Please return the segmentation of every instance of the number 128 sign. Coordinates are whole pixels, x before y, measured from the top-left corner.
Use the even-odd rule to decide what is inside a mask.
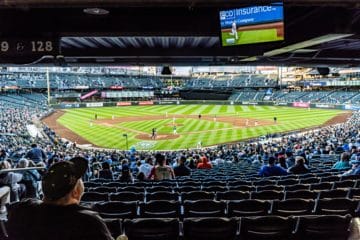
[[[59,51],[58,50],[58,42],[51,39],[0,39],[0,56],[20,56],[43,55],[57,55]]]

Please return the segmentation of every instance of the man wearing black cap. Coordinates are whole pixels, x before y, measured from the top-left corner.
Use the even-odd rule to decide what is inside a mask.
[[[84,191],[84,185],[81,178],[86,171],[88,164],[86,159],[80,157],[76,157],[68,161],[59,162],[50,167],[43,179],[42,186],[44,197],[42,201],[32,199],[14,204],[10,207],[8,219],[8,232],[10,240],[23,240],[27,239],[46,240],[50,239],[55,240],[68,240],[72,239],[77,240],[85,239],[108,240],[113,239],[103,220],[99,217],[97,213],[89,209],[79,205],[81,197]]]

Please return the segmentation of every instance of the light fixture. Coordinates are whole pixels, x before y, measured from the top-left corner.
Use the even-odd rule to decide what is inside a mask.
[[[85,8],[83,11],[84,13],[94,15],[105,15],[109,14],[109,11],[105,9],[99,8]]]

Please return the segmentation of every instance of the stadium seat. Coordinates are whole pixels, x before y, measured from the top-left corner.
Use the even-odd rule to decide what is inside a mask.
[[[179,181],[178,186],[181,187],[187,186],[198,187],[196,186],[201,187],[201,182],[199,181],[185,181],[184,182],[180,182]]]
[[[143,187],[127,186],[126,187],[118,188],[118,192],[127,192],[140,193],[144,193],[144,187]]]
[[[171,187],[163,186],[154,186],[150,188],[146,188],[146,192],[148,193],[159,192],[172,192],[172,188]]]
[[[276,181],[272,180],[261,180],[257,181],[253,181],[253,185],[256,186],[260,186],[271,185],[275,185],[276,183]]]
[[[202,187],[202,191],[211,192],[223,192],[227,191],[227,187],[223,186],[210,186],[206,187]]]
[[[310,188],[310,184],[296,184],[294,185],[289,185],[285,186],[285,191],[290,191],[305,190],[309,190]]]
[[[294,185],[299,183],[299,180],[297,179],[281,179],[283,180],[278,180],[276,184],[277,185],[281,185],[285,186]]]
[[[166,191],[158,191],[160,192],[155,192],[147,194],[146,197],[146,201],[159,200],[166,200],[170,201],[172,200],[177,201],[179,200],[179,196],[178,193],[173,193]]]
[[[343,180],[345,181],[340,181],[334,182],[333,189],[349,188],[354,187],[355,187],[355,181],[351,180]]]
[[[226,202],[222,201],[218,201],[205,199],[205,200],[190,201],[186,201],[183,203],[184,213],[184,218],[193,217],[225,217]]]
[[[137,214],[137,202],[129,202],[109,201],[111,202],[106,202],[96,203],[93,207],[94,210],[98,211],[101,217],[106,218],[120,218],[125,219],[123,218],[128,218],[133,219],[131,218],[136,218]]]
[[[310,186],[310,190],[328,190],[332,189],[333,185],[333,183],[327,182],[323,182],[325,183],[311,184]]]
[[[315,202],[314,200],[298,199],[287,199],[289,200],[285,200],[279,201],[277,200],[273,202],[271,214],[273,215],[286,216],[290,216],[307,215],[311,214],[314,209]]]
[[[257,192],[268,190],[275,191],[284,191],[284,187],[283,186],[273,185],[266,185],[262,186],[257,186],[256,189]]]
[[[95,202],[108,201],[109,199],[109,197],[107,193],[89,192],[85,192],[82,196],[81,201],[84,202]]]
[[[267,201],[255,200],[241,200],[239,201],[229,201],[228,204],[228,217],[232,217],[253,216],[261,216],[268,215],[269,211],[271,207],[271,203]]]
[[[250,198],[252,199],[267,200],[280,200],[284,198],[284,193],[279,191],[265,190],[266,191],[255,192],[251,192]]]
[[[304,190],[299,190],[295,191],[286,191],[285,194],[285,199],[294,199],[298,198],[305,199],[316,199],[318,197],[318,193],[314,191]]]
[[[295,228],[296,223],[295,218],[289,217],[288,218],[277,216],[261,216],[259,217],[247,217],[241,218],[240,233],[240,239],[245,240],[267,240],[271,239],[282,240],[287,240],[292,238],[292,232]]]
[[[155,218],[151,219],[143,218],[137,218],[139,219],[128,220],[128,219],[124,221],[124,229],[125,233],[129,240],[174,240],[179,239],[179,220],[175,218]]]
[[[175,187],[174,191],[181,193],[187,192],[200,191],[201,187],[202,186],[193,187],[195,186],[184,186],[176,188]]]
[[[353,188],[351,189],[350,189],[348,194],[348,198],[356,200],[360,200],[360,188]]]
[[[241,200],[248,199],[250,198],[250,194],[249,192],[235,191],[230,190],[230,191],[221,192],[217,192],[216,195],[216,199],[219,200]]]
[[[217,186],[221,186],[225,187],[226,186],[226,182],[224,181],[211,181],[207,182],[203,182],[202,185],[204,187]]]
[[[256,187],[252,186],[238,185],[240,186],[229,186],[229,190],[239,191],[248,192],[255,191],[256,189]]]
[[[252,182],[243,180],[239,180],[241,181],[229,181],[228,184],[229,188],[231,186],[251,186],[252,184]]]
[[[330,198],[330,199],[337,198],[346,198],[348,194],[348,190],[340,189],[336,189],[334,190],[324,190],[319,192],[319,196],[317,196],[321,199]]]
[[[333,215],[323,216],[303,216],[299,217],[298,225],[295,231],[295,235],[298,240],[306,239],[329,240],[347,240],[349,235],[349,226],[351,219],[351,215],[341,216]]]
[[[320,179],[316,177],[312,177],[308,178],[302,178],[299,180],[299,184],[312,184],[319,183]]]
[[[184,240],[225,240],[223,239],[230,240],[235,240],[237,232],[238,226],[236,219],[222,218],[185,218],[183,224],[183,234]]]
[[[183,202],[187,200],[197,200],[208,199],[213,200],[215,196],[215,194],[211,192],[198,191],[195,191],[191,192],[181,193],[181,201]]]
[[[156,200],[154,201],[149,201],[145,203],[141,202],[139,206],[140,216],[142,218],[157,218],[162,217],[179,218],[180,214],[180,202],[178,201],[157,200]]]
[[[93,192],[106,193],[115,193],[117,192],[117,188],[115,187],[106,187],[100,186],[102,187],[97,187],[91,188],[87,191]]]
[[[127,192],[117,192],[119,193],[115,193],[109,194],[109,197],[110,201],[144,201],[144,195],[143,193]]]
[[[320,183],[327,182],[332,182],[339,181],[340,179],[340,177],[338,176],[329,176],[325,177],[321,177],[320,179]]]
[[[337,215],[345,215],[347,214],[354,215],[359,202],[358,201],[345,198],[341,199],[342,198],[337,198],[335,199],[321,199],[317,200],[315,208],[315,214],[328,215],[332,215],[330,214]]]

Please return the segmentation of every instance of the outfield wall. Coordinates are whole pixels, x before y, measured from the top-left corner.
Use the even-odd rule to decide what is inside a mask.
[[[245,105],[278,106],[283,106],[301,108],[311,108],[334,109],[345,110],[360,111],[360,105],[344,104],[340,105],[340,104],[313,103],[297,102],[281,102],[261,101],[257,102],[253,101],[243,101],[241,102],[213,100],[169,100],[155,101],[149,100],[151,101],[134,101],[104,102],[97,102],[75,103],[64,103],[52,105],[53,108],[58,109],[75,108],[98,107],[103,107],[126,106],[134,106],[157,105],[168,105],[191,104],[203,104],[226,105]]]

